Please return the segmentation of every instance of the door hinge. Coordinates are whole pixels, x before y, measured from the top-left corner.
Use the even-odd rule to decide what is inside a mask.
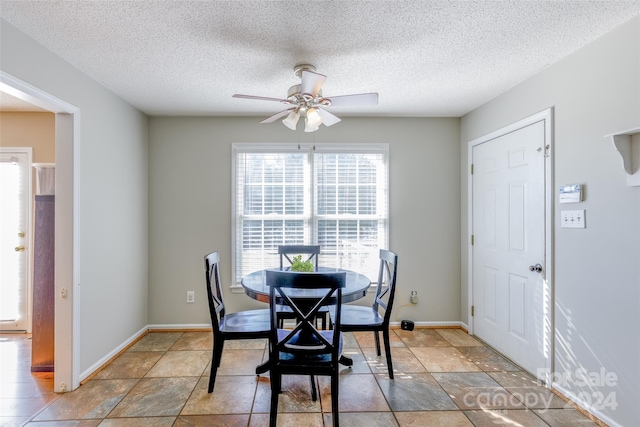
[[[474,166],[472,163],[470,166],[470,172],[473,176],[474,172]]]
[[[474,307],[472,304],[471,311],[471,315],[473,318],[474,314]]]
[[[474,243],[474,235],[471,235],[471,244],[473,247]]]

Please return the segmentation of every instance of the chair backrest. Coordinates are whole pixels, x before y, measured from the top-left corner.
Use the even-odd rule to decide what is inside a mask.
[[[314,268],[317,272],[318,266],[318,257],[321,250],[319,245],[281,245],[277,247],[280,260],[280,268],[289,267],[293,263],[292,256],[304,255],[303,259],[304,261],[311,260],[314,265]],[[288,264],[285,265],[284,260],[288,260]]]
[[[300,273],[288,271],[266,270],[266,282],[270,289],[271,331],[271,351],[296,355],[320,355],[331,354],[331,361],[337,362],[339,357],[340,335],[340,311],[342,295],[342,290],[346,284],[346,272],[329,272],[325,273],[309,272]],[[327,331],[318,330],[314,320],[320,308],[329,304],[337,306],[334,328],[332,334],[327,335]],[[293,330],[278,331],[278,305],[287,305],[296,314],[298,321]],[[314,296],[310,297],[309,290],[313,290]],[[325,337],[332,336],[331,342]]]
[[[207,254],[204,259],[205,263],[206,284],[209,308],[212,324],[214,330],[219,330],[219,325],[221,320],[225,315],[225,308],[221,285],[219,267],[219,254],[217,251]]]
[[[393,252],[384,249],[380,249],[380,255],[379,253],[380,263],[376,291],[373,303],[374,310],[378,311],[382,310],[384,313],[384,322],[388,324],[389,322],[395,294],[397,270],[397,264],[398,256]],[[382,286],[386,283],[386,287]]]

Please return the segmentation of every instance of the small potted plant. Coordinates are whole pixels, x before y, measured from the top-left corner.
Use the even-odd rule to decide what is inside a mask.
[[[291,271],[302,272],[313,272],[315,268],[311,260],[302,261],[302,254],[297,256],[293,257],[292,262],[293,260],[291,267]]]

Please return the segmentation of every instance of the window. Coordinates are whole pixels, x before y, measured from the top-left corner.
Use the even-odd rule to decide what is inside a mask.
[[[242,277],[254,271],[279,265],[277,246],[283,244],[317,244],[321,246],[319,265],[349,269],[360,272],[375,280],[378,266],[378,249],[388,247],[388,144],[320,144],[303,146],[296,144],[233,144],[234,174],[233,211],[234,225],[234,283],[238,285]]]

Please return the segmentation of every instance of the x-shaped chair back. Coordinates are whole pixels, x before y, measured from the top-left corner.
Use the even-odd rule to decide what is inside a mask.
[[[220,322],[221,322],[225,315],[225,308],[221,286],[219,267],[220,256],[218,252],[212,252],[205,257],[205,267],[207,291],[208,296],[209,308],[214,330],[218,330]]]
[[[318,267],[318,258],[321,249],[319,245],[280,245],[278,248],[278,253],[280,257],[280,268],[289,267],[293,262],[292,257],[298,255],[305,255],[304,261],[311,260],[316,271]],[[285,266],[285,259],[289,263]]]
[[[334,328],[334,334],[329,334],[316,328],[315,319],[320,309],[330,304],[341,305],[342,291],[346,282],[346,272],[325,272],[321,273],[311,272],[298,273],[289,271],[267,270],[266,275],[266,281],[270,289],[272,332],[274,351],[293,354],[332,354],[332,358],[338,356],[339,330]],[[277,305],[289,306],[298,320],[294,328],[286,333],[277,332],[278,318]],[[307,290],[314,290],[315,296],[310,298]],[[333,336],[333,342],[328,341],[327,336]],[[340,321],[337,317],[336,323]]]
[[[374,310],[379,311],[381,307],[384,312],[384,322],[388,325],[390,320],[391,310],[393,304],[395,293],[397,270],[397,262],[398,256],[393,252],[385,250],[380,250],[380,262],[376,292],[373,303]],[[386,283],[387,287],[382,286]]]

